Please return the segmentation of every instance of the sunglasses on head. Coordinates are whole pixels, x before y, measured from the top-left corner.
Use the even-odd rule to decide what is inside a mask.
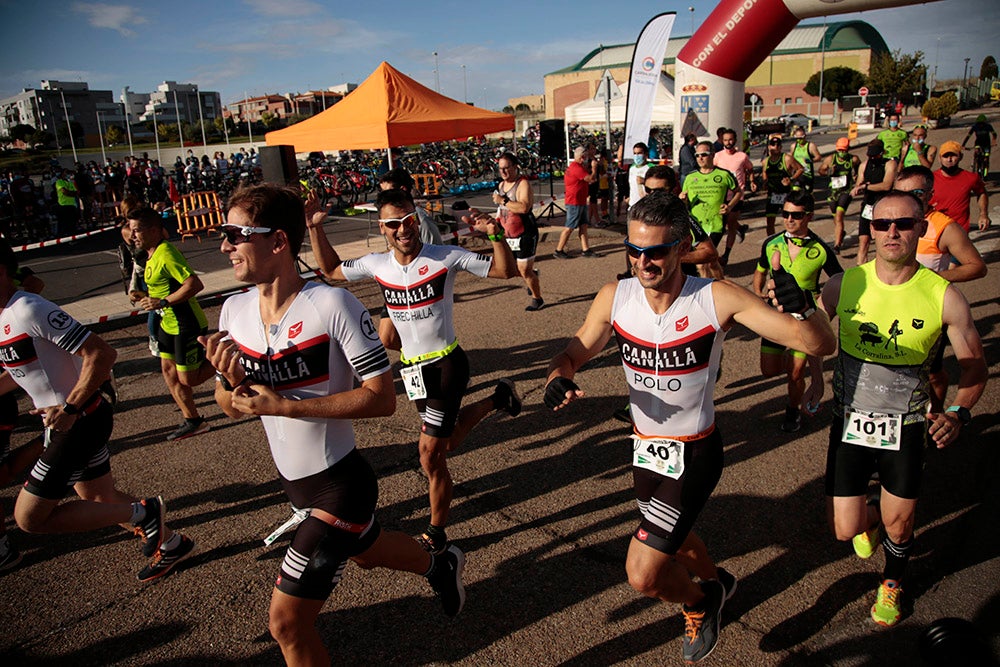
[[[782,218],[790,218],[796,220],[801,220],[809,214],[809,211],[792,211],[782,210]]]
[[[394,230],[405,224],[408,224],[415,221],[416,211],[413,211],[401,218],[379,219],[379,222],[389,229]]]
[[[624,243],[627,255],[631,258],[638,259],[641,255],[645,255],[648,260],[655,261],[661,260],[668,254],[669,250],[680,243],[680,238],[668,243],[642,247],[633,244],[626,240]]]
[[[266,234],[274,231],[270,228],[264,227],[255,227],[235,225],[224,225],[219,228],[221,238],[232,245],[238,245],[249,240],[253,234]]]
[[[905,217],[892,219],[886,218],[873,219],[870,224],[872,229],[879,232],[887,232],[894,223],[898,231],[908,231],[913,229],[915,225],[919,223],[922,219],[911,217]]]

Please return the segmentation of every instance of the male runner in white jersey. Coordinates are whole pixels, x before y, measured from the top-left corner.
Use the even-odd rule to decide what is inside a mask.
[[[141,582],[162,577],[193,551],[194,541],[170,530],[164,523],[166,508],[162,498],[152,497],[140,501],[115,487],[107,444],[113,428],[112,399],[100,390],[108,378],[118,353],[53,303],[17,288],[13,280],[17,270],[17,260],[8,243],[0,240],[0,365],[8,371],[0,377],[0,394],[19,384],[32,399],[37,413],[43,414],[45,448],[19,493],[14,510],[15,521],[23,531],[38,533],[64,533],[90,531],[119,524],[143,537],[143,554],[154,559],[136,575]],[[71,488],[81,501],[61,503]]]
[[[821,305],[830,317],[838,316],[839,346],[833,377],[835,408],[827,455],[825,488],[830,526],[838,540],[852,540],[857,556],[868,559],[881,542],[886,558],[871,618],[878,625],[893,626],[908,613],[908,602],[903,595],[905,569],[914,547],[915,511],[923,474],[924,452],[929,443],[941,448],[951,445],[972,419],[971,411],[983,393],[988,374],[983,347],[967,300],[954,285],[917,262],[917,248],[926,227],[924,204],[911,193],[891,191],[874,204],[871,225],[876,259],[830,278],[822,290]],[[962,372],[953,405],[942,411],[929,409],[929,369],[936,350],[946,334]],[[877,503],[868,504],[866,496],[872,474],[877,471],[881,488]]]
[[[811,307],[811,297],[778,265],[768,293],[779,309],[769,308],[760,298],[730,282],[686,276],[680,269],[680,258],[689,250],[690,238],[686,205],[666,193],[652,192],[629,210],[627,253],[632,259],[635,277],[603,286],[597,296],[582,327],[550,365],[544,403],[557,411],[585,395],[572,379],[584,363],[603,350],[613,333],[616,337],[630,391],[631,413],[635,425],[633,466],[634,486],[642,518],[629,546],[626,568],[631,586],[646,596],[682,604],[687,626],[683,643],[684,660],[694,662],[707,657],[717,643],[722,603],[735,591],[736,577],[715,566],[703,542],[692,531],[694,522],[721,476],[723,443],[714,421],[713,391],[725,332],[737,322],[782,345],[820,356],[834,351],[835,341],[827,316]]]
[[[417,234],[415,206],[409,193],[402,190],[387,190],[379,193],[374,206],[378,209],[380,226],[390,248],[390,252],[373,254],[343,262],[329,243],[323,251],[322,271],[334,279],[352,281],[372,277],[379,283],[391,318],[399,337],[403,378],[408,397],[416,403],[422,422],[419,446],[421,465],[429,479],[430,524],[420,539],[428,550],[439,554],[448,544],[445,531],[452,495],[453,483],[446,461],[446,454],[458,447],[470,430],[491,412],[502,409],[512,416],[519,414],[522,405],[512,381],[505,379],[498,382],[493,395],[461,408],[461,401],[469,381],[468,361],[456,338],[453,322],[454,283],[458,271],[464,270],[480,277],[508,279],[518,275],[515,259],[504,237],[502,225],[489,215],[474,210],[472,220],[480,231],[485,231],[493,246],[493,258],[452,246],[424,245]]]
[[[295,264],[305,234],[304,207],[296,190],[265,184],[239,190],[231,198],[220,250],[230,258],[237,279],[257,287],[227,300],[220,315],[220,332],[200,338],[209,360],[218,372],[215,399],[226,414],[235,418],[248,414],[261,416],[281,483],[294,506],[312,511],[297,529],[284,560],[271,598],[269,627],[289,665],[330,665],[330,659],[314,622],[350,559],[365,568],[382,567],[425,575],[441,599],[446,614],[453,617],[461,611],[465,597],[461,579],[465,555],[454,545],[441,554],[428,554],[417,541],[397,531],[382,531],[374,514],[379,490],[374,472],[356,448],[351,420],[391,415],[396,407],[390,363],[366,308],[348,291],[302,280]]]

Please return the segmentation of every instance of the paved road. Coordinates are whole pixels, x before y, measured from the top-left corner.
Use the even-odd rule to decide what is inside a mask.
[[[555,417],[541,405],[544,368],[581,322],[596,291],[622,268],[620,237],[607,233],[594,241],[600,258],[551,259],[552,235],[540,245],[542,284],[548,306],[538,313],[521,313],[528,299],[519,283],[460,278],[455,325],[473,366],[472,399],[484,396],[498,377],[513,377],[526,398],[524,414],[484,421],[452,459],[456,487],[451,536],[468,554],[466,611],[455,621],[444,618],[423,579],[351,567],[321,615],[320,629],[338,664],[578,665],[680,663],[681,618],[676,607],[639,598],[624,581],[624,555],[637,515],[630,484],[627,431],[610,416],[624,401],[620,365],[611,345],[578,376],[589,397]],[[729,334],[717,396],[718,422],[726,444],[726,471],[696,528],[718,561],[740,578],[738,592],[724,612],[722,643],[707,665],[921,665],[918,637],[930,622],[945,615],[971,619],[1000,652],[1000,540],[995,529],[1000,483],[1000,394],[989,389],[960,445],[930,453],[920,507],[917,550],[910,569],[909,589],[917,595],[915,615],[893,630],[877,631],[867,618],[881,566],[881,556],[862,562],[826,531],[822,487],[827,421],[822,415],[795,436],[779,431],[785,386],[758,374],[758,339],[739,326]],[[3,577],[5,594],[0,602],[0,661],[7,665],[266,665],[280,663],[280,654],[266,632],[267,600],[287,541],[265,548],[260,540],[288,515],[259,422],[228,420],[214,407],[208,387],[196,394],[213,431],[176,444],[162,441],[179,420],[146,349],[141,323],[100,329],[121,354],[116,371],[122,396],[113,443],[115,475],[126,490],[167,496],[171,524],[198,540],[198,551],[185,567],[156,585],[142,586],[132,578],[142,565],[136,539],[119,530],[55,537],[12,533],[26,555],[21,569]],[[358,442],[380,476],[382,524],[416,534],[426,524],[426,486],[415,451],[417,416],[402,397],[395,416],[358,423]],[[987,279],[964,286],[986,345],[992,383],[1000,372],[996,278],[1000,265],[1000,229],[974,235],[993,272]],[[735,249],[729,270],[734,281],[748,285],[763,233],[763,218],[756,217],[746,242]],[[380,304],[371,283],[350,287],[373,311]],[[828,239],[833,225],[825,213],[814,227]],[[29,438],[35,423],[26,418],[14,441]],[[17,488],[7,487],[0,496],[8,509]],[[66,288],[59,279],[45,277],[53,292]],[[949,353],[947,365],[954,379],[957,369]],[[214,325],[219,307],[207,309]]]

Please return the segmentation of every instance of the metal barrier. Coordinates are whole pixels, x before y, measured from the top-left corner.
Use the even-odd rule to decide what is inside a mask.
[[[199,234],[208,232],[225,223],[217,195],[214,191],[191,193],[183,196],[174,208],[178,223],[178,231],[181,236],[181,240],[191,237],[201,240]]]

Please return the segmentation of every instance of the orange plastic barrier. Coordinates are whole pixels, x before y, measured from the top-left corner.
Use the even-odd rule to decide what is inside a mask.
[[[217,194],[213,191],[186,194],[174,208],[177,217],[178,229],[182,240],[191,237],[201,239],[199,235],[210,231],[224,223],[224,216],[218,200]]]

